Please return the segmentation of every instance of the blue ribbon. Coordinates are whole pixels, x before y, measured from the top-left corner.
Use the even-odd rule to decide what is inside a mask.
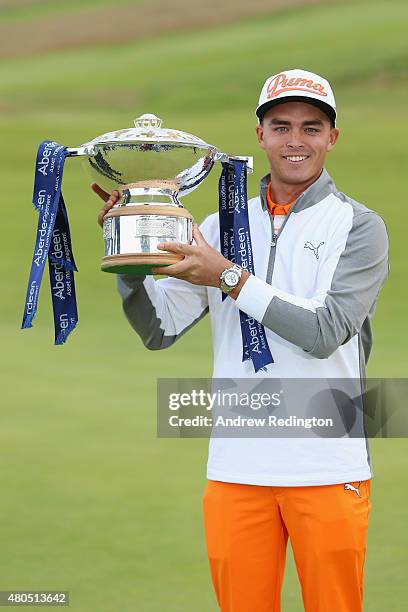
[[[33,202],[35,209],[39,211],[39,215],[35,245],[28,284],[22,324],[23,329],[32,327],[32,323],[37,310],[39,292],[46,260],[48,256],[50,281],[53,309],[55,336],[55,345],[63,344],[78,322],[74,277],[74,273],[77,269],[73,256],[68,218],[61,190],[63,171],[65,159],[69,154],[65,147],[53,141],[45,140],[40,144],[36,160]]]
[[[255,273],[249,223],[247,199],[247,167],[245,161],[233,160],[222,164],[223,168],[219,183],[220,248],[223,255],[229,260],[239,265],[251,274]],[[240,322],[243,347],[242,362],[251,359],[256,373],[260,370],[266,370],[266,366],[274,362],[266,337],[265,330],[261,323],[240,310]],[[225,299],[228,295],[224,294],[221,299]]]

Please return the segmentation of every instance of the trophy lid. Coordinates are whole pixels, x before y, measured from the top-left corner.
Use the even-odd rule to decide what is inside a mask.
[[[81,156],[86,167],[95,182],[108,192],[122,185],[151,181],[169,181],[176,184],[179,196],[189,193],[195,189],[209,173],[215,162],[229,162],[240,159],[248,163],[248,172],[252,172],[252,158],[240,158],[222,153],[214,146],[191,134],[182,131],[162,127],[162,120],[153,114],[144,114],[134,121],[135,126],[107,133],[97,137],[81,146],[67,149],[71,156]]]
[[[152,114],[144,114],[134,120],[134,127],[119,130],[110,132],[97,137],[81,146],[86,147],[90,145],[112,143],[148,143],[175,144],[195,147],[216,149],[201,139],[191,134],[178,130],[166,128],[162,127],[162,119]]]

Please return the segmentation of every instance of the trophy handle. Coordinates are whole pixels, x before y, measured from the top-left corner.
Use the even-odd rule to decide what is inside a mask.
[[[235,160],[239,161],[243,161],[247,162],[248,175],[254,171],[253,162],[253,156],[234,156],[224,153],[217,151],[214,157],[215,162],[220,161],[218,162],[230,163]]]
[[[73,147],[67,148],[68,153],[72,156],[77,156],[75,157],[83,156],[87,157],[94,156],[96,155],[98,151],[98,147],[95,145],[86,145],[88,146]]]

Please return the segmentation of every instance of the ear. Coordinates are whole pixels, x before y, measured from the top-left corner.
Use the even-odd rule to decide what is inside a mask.
[[[256,127],[256,131],[257,137],[258,142],[261,147],[261,148],[265,149],[265,147],[263,137],[263,128],[262,124],[258,124]]]
[[[335,145],[338,139],[340,133],[339,129],[335,128],[331,128],[330,133],[329,139],[326,150],[331,151]]]

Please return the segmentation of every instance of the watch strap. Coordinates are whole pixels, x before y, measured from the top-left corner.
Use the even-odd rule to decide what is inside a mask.
[[[227,268],[221,273],[220,278],[220,288],[223,293],[229,294],[238,284],[241,278],[242,272],[242,268],[236,264],[235,264],[231,267]],[[238,277],[237,283],[235,285],[231,286],[226,284],[225,281],[225,277],[227,273],[233,271],[237,273]]]

